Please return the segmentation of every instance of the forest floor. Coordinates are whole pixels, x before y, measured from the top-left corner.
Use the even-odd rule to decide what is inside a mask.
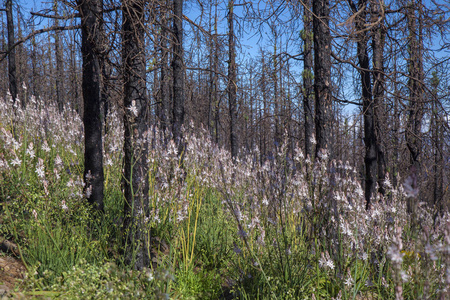
[[[23,279],[26,272],[25,266],[21,260],[15,257],[13,257],[15,249],[15,245],[12,243],[0,237],[0,240],[4,240],[0,244],[0,299],[11,296],[11,291],[13,291],[19,279]]]

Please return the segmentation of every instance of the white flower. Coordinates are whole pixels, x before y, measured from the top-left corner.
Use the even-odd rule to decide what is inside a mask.
[[[334,270],[335,266],[333,261],[330,259],[328,259],[326,263],[326,264],[330,269]]]
[[[43,165],[39,165],[36,169],[36,172],[39,178],[44,178],[45,176],[44,167]]]
[[[68,210],[68,206],[66,204],[65,200],[62,200],[61,203],[61,208],[64,210]]]
[[[388,251],[387,253],[390,257],[393,262],[396,263],[400,264],[402,263],[404,254],[398,251],[397,247],[391,246]]]
[[[44,141],[43,146],[42,144],[42,148],[45,152],[49,153],[47,152],[50,152],[51,149],[50,148],[48,145],[47,141]]]
[[[148,281],[152,281],[154,278],[153,273],[154,272],[150,271],[148,273]]]
[[[30,156],[30,158],[34,159],[33,158],[35,157],[35,153],[33,148],[33,144],[31,141],[26,151],[26,154]]]
[[[402,270],[400,273],[401,277],[403,282],[407,282],[408,281],[410,276],[404,271]]]
[[[58,166],[62,166],[63,164],[62,160],[58,154],[55,159],[55,165]]]
[[[349,276],[344,283],[345,285],[350,287],[351,286],[353,285],[353,278],[350,276]]]
[[[392,186],[392,185],[388,176],[387,175],[383,183],[386,188],[391,188]]]
[[[92,194],[92,186],[89,186],[86,190],[85,192],[86,198],[90,198]]]
[[[368,259],[368,255],[365,251],[361,256],[361,257],[363,261],[367,261]]]
[[[132,100],[132,103],[130,107],[127,108],[135,115],[133,116],[137,117],[138,115],[138,111],[137,109],[135,100]]]
[[[16,156],[14,160],[12,160],[11,164],[14,166],[20,165],[21,164],[21,160],[17,157]]]

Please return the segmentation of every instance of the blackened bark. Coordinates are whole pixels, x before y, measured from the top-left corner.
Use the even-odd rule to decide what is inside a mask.
[[[169,60],[168,45],[168,33],[165,27],[166,27],[165,12],[162,21],[164,23],[161,29],[160,45],[161,53],[160,83],[159,116],[159,120],[161,124],[161,128],[164,133],[164,135],[169,126],[168,114],[170,105],[169,76],[169,69],[168,64]]]
[[[438,112],[438,101],[437,88],[439,84],[439,79],[436,74],[433,74],[432,85],[433,88],[432,93],[433,100],[432,101],[432,123],[431,125],[433,148],[434,163],[433,168],[433,204],[438,213],[442,214],[444,211],[443,195],[444,195],[443,185],[444,173],[443,174],[444,167],[444,163],[443,154],[444,148],[442,136],[444,134],[442,129],[444,128],[442,119]]]
[[[230,125],[230,138],[231,154],[233,158],[237,156],[238,152],[237,127],[237,93],[236,70],[236,56],[235,47],[234,24],[234,0],[230,0],[228,4],[228,53],[229,57],[228,64],[228,84],[227,88],[229,105]]]
[[[123,3],[122,12],[123,17],[122,52],[124,91],[124,142],[124,175],[123,179],[125,199],[124,215],[125,241],[124,249],[126,262],[139,270],[149,266],[150,261],[149,250],[149,234],[145,219],[148,214],[148,166],[147,162],[148,150],[148,106],[146,94],[145,41],[145,29],[144,25],[145,7],[146,0],[128,0]]]
[[[397,73],[396,57],[394,57],[394,66],[393,79],[394,91],[393,95],[394,97],[393,102],[394,100],[393,117],[392,115],[393,123],[393,141],[392,166],[392,171],[393,187],[397,187],[399,183],[398,181],[399,175],[399,164],[400,142],[400,119],[401,119],[399,111],[400,111],[399,106],[400,99],[399,93],[397,76],[398,72]]]
[[[368,2],[367,0],[358,1],[358,5],[357,9],[354,8],[353,13],[357,15],[355,21],[356,21],[357,41],[357,52],[361,82],[363,108],[364,130],[365,158],[364,156],[365,172],[365,189],[366,209],[370,208],[371,203],[371,199],[376,192],[377,172],[377,152],[375,127],[374,104],[372,96],[372,86],[368,50],[368,31],[366,27],[367,8]]]
[[[408,44],[409,58],[408,64],[409,78],[408,84],[409,94],[409,102],[407,128],[405,134],[406,143],[410,153],[410,162],[411,166],[416,166],[417,170],[420,155],[422,150],[421,133],[422,118],[424,113],[423,108],[424,105],[423,98],[424,91],[423,86],[423,49],[421,12],[422,0],[417,0],[415,4],[411,3],[406,9],[406,16],[408,24],[409,38]],[[419,22],[419,27],[417,24],[417,19]]]
[[[313,0],[313,33],[314,37],[313,41],[314,47],[314,74],[315,112],[315,127],[317,144],[316,147],[316,157],[319,157],[319,151],[326,150],[332,155],[330,146],[331,128],[332,99],[331,94],[331,35],[329,25],[330,13],[329,0]]]
[[[313,47],[313,36],[312,27],[311,2],[312,0],[305,1],[306,6],[304,9],[304,29],[302,35],[304,46],[304,57],[303,55],[304,66],[302,75],[303,79],[303,97],[304,119],[304,137],[305,153],[306,157],[312,158],[313,152],[313,144],[311,140],[313,138],[314,120],[312,106],[314,98],[313,89],[313,76],[312,72],[313,68],[313,55],[312,51]]]
[[[97,42],[100,36],[101,20],[99,17],[102,13],[102,0],[80,0],[79,4],[79,8],[81,16],[82,34],[82,50],[83,64],[82,87],[84,107],[83,122],[84,120],[85,150],[84,156],[85,162],[84,176],[85,184],[85,193],[88,200],[97,210],[103,210],[103,185],[104,179],[102,155],[102,134],[100,104],[100,69],[97,51],[98,47]]]
[[[384,24],[384,18],[381,14],[380,2],[376,0],[371,0],[370,3],[372,15],[372,24],[379,24],[372,28],[373,69],[373,94],[374,116],[374,122],[376,137],[375,141],[377,152],[377,172],[378,190],[383,196],[385,192],[384,182],[386,174],[386,169],[385,152],[383,146],[383,133],[382,122],[384,111],[384,93],[385,85],[383,56],[386,32]]]
[[[172,131],[174,139],[180,151],[182,148],[182,127],[184,122],[185,112],[185,100],[184,89],[185,79],[183,53],[183,31],[182,24],[183,12],[182,14],[183,6],[183,0],[173,0],[173,40],[172,44],[173,58],[172,64],[173,78],[173,108]]]
[[[265,52],[261,51],[261,60],[262,72],[260,82],[260,87],[263,100],[263,115],[264,116],[260,117],[262,125],[262,131],[261,133],[262,137],[261,158],[261,163],[265,160],[268,153],[269,149],[267,149],[267,136],[269,131],[267,127],[268,109],[269,109],[268,100],[267,89],[266,91],[267,83],[266,74],[267,70],[264,53]]]
[[[214,69],[213,84],[214,108],[214,119],[215,139],[216,145],[219,145],[220,137],[219,122],[220,124],[220,100],[218,92],[219,78],[218,79],[219,57],[218,31],[218,24],[217,26],[218,21],[217,12],[218,8],[217,1],[215,1],[215,5],[214,28],[214,37],[213,35],[214,48],[213,71]]]
[[[13,101],[15,101],[17,97],[17,91],[16,68],[16,63],[15,58],[16,58],[14,46],[15,41],[14,30],[14,24],[13,13],[12,0],[7,0],[6,3],[7,29],[8,37],[8,52],[9,50],[8,59],[8,67],[9,89]]]
[[[109,80],[111,72],[111,70],[108,66],[103,53],[100,57],[101,79],[101,102],[103,106],[103,112],[102,110],[103,119],[103,127],[105,128],[105,132],[106,134],[108,129],[107,126],[107,121],[109,110]]]
[[[60,42],[60,31],[55,31],[54,37],[55,39],[55,50],[57,74],[56,79],[56,100],[58,107],[59,112],[62,112],[64,107],[63,90],[64,92],[64,70],[63,55]],[[54,0],[54,11],[55,15],[58,15],[58,2]],[[54,23],[55,26],[59,26],[59,20],[55,18]]]

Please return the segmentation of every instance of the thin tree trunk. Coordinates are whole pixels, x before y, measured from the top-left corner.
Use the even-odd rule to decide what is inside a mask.
[[[64,101],[63,97],[64,85],[64,72],[63,55],[61,47],[60,38],[60,31],[55,31],[54,36],[55,42],[54,47],[55,45],[56,66],[57,70],[56,69],[57,74],[56,79],[56,100],[58,107],[59,112],[62,112],[64,108]],[[55,15],[58,15],[58,1],[55,0],[54,3],[54,7],[53,7]],[[59,27],[59,20],[54,18],[54,25]]]
[[[182,127],[184,122],[185,112],[185,100],[184,89],[185,79],[183,53],[183,30],[182,25],[183,11],[182,13],[183,5],[183,0],[173,0],[173,34],[174,38],[173,43],[173,59],[172,63],[173,79],[173,110],[172,131],[174,139],[180,151],[182,149]]]
[[[443,158],[444,144],[443,146],[442,136],[443,132],[442,131],[443,125],[440,117],[438,111],[438,107],[437,103],[438,101],[437,88],[439,84],[439,79],[436,74],[433,74],[432,83],[432,118],[432,122],[431,126],[433,147],[433,158],[434,162],[433,169],[434,176],[433,181],[433,205],[437,211],[438,215],[444,212],[443,194],[443,177],[444,179],[443,171],[444,167]]]
[[[12,0],[6,0],[6,10],[7,22],[8,44],[8,52],[9,50],[8,59],[8,67],[9,89],[13,101],[15,101],[17,97],[17,91],[16,68],[16,52],[13,46],[15,42],[14,30],[13,11]]]
[[[83,72],[82,85],[84,108],[83,118],[84,122],[85,146],[85,151],[84,155],[85,163],[84,177],[85,181],[85,190],[86,196],[89,202],[94,205],[96,209],[103,210],[103,183],[104,179],[102,153],[102,134],[100,104],[100,67],[97,53],[98,47],[97,43],[100,37],[101,20],[99,17],[102,13],[102,4],[101,0],[86,0],[79,3],[80,8],[82,31],[82,44]]]
[[[372,198],[376,192],[377,170],[377,156],[376,139],[375,126],[374,105],[372,91],[372,86],[368,50],[368,32],[365,30],[368,0],[363,0],[358,2],[358,10],[352,13],[358,13],[356,20],[356,29],[358,33],[357,52],[360,69],[359,71],[361,78],[362,97],[363,105],[364,131],[365,157],[364,156],[365,172],[365,189],[366,209],[370,208]]]
[[[160,65],[161,63],[160,76],[160,89],[159,110],[159,119],[164,136],[166,135],[166,131],[169,127],[168,115],[170,104],[169,77],[169,69],[168,64],[169,60],[168,45],[168,32],[165,28],[168,26],[167,21],[167,13],[164,9],[160,13],[161,22],[162,22],[160,37],[160,52],[161,58]]]
[[[21,105],[24,109],[26,106],[26,102],[27,102],[24,85],[27,78],[26,74],[27,70],[27,60],[25,52],[24,46],[25,45],[21,44],[17,46],[16,59],[16,68],[17,66],[16,75],[16,81],[18,84],[17,89],[18,97],[21,101]],[[22,28],[21,21],[21,14],[19,10],[16,12],[17,18],[17,34],[19,40],[23,38]]]
[[[262,67],[262,72],[260,84],[261,86],[261,92],[263,100],[263,115],[261,119],[262,127],[262,141],[261,154],[262,158],[261,161],[265,160],[267,156],[267,154],[270,149],[267,149],[267,137],[268,131],[267,127],[268,111],[267,92],[266,88],[267,86],[266,74],[267,68],[265,62],[265,58],[263,50],[262,53],[262,59],[261,63]]]
[[[319,157],[319,151],[326,150],[332,156],[330,143],[331,129],[332,98],[331,91],[331,35],[329,25],[330,11],[329,4],[329,0],[313,0],[313,32],[314,38],[313,42],[314,46],[314,70],[315,116],[315,127],[317,143],[316,148],[316,157]]]
[[[238,152],[237,127],[237,92],[236,69],[236,58],[235,47],[234,24],[234,0],[230,0],[228,3],[228,42],[229,50],[228,71],[228,84],[227,88],[229,104],[230,130],[230,138],[231,154],[233,158],[237,156]]]
[[[385,86],[383,59],[385,37],[384,18],[372,30],[373,67],[373,96],[374,114],[375,136],[376,140],[375,141],[377,152],[377,170],[378,190],[381,194],[385,194],[384,182],[386,174],[386,164],[384,151],[382,143],[383,130],[382,125],[382,116],[384,113],[384,92]],[[379,2],[375,0],[371,0],[370,3],[372,14],[371,18],[373,23],[375,23],[383,17],[380,13],[381,10]]]
[[[128,264],[139,270],[150,265],[150,256],[149,252],[150,242],[148,229],[146,225],[145,218],[148,214],[149,205],[148,200],[148,166],[147,162],[148,150],[148,139],[147,141],[149,111],[146,93],[145,39],[145,24],[144,20],[145,12],[145,0],[128,0],[123,3],[122,12],[123,18],[122,53],[124,89],[124,140],[124,175],[123,179],[125,200],[124,215],[125,241],[125,259]]]
[[[421,0],[418,0],[416,5],[410,4],[405,11],[407,11],[406,15],[408,23],[409,37],[409,59],[408,63],[409,73],[409,77],[408,86],[410,95],[409,96],[408,119],[406,133],[406,141],[410,154],[410,165],[418,167],[419,157],[422,151],[421,133],[421,129],[423,114],[423,75],[423,63],[422,61],[423,47],[421,23],[421,16],[420,14],[422,5]],[[416,17],[416,9],[419,15]],[[419,26],[417,26],[417,20],[419,20]]]
[[[304,66],[302,75],[303,79],[303,98],[304,120],[304,139],[305,153],[306,157],[310,157],[312,160],[313,150],[314,146],[312,142],[314,125],[314,119],[312,107],[313,100],[313,76],[312,72],[313,68],[313,37],[312,26],[311,3],[312,0],[308,0],[304,9],[304,29],[302,33],[302,37],[304,45],[304,54],[303,58],[304,62]]]
[[[280,130],[280,119],[279,121],[280,113],[280,102],[279,91],[277,71],[278,66],[277,57],[277,48],[278,38],[277,33],[274,27],[272,27],[272,33],[274,37],[274,52],[272,58],[272,70],[271,75],[272,73],[273,95],[274,106],[273,113],[275,131],[274,134],[274,138],[275,152],[280,145],[280,139],[281,135]]]
[[[213,84],[214,108],[214,119],[215,139],[216,145],[219,145],[220,137],[220,130],[219,126],[220,122],[220,99],[218,93],[219,77],[218,79],[219,57],[218,32],[218,18],[217,13],[218,7],[217,0],[215,2],[214,30],[214,34],[213,38],[214,46],[214,61],[213,66],[214,64],[213,71],[214,69]]]

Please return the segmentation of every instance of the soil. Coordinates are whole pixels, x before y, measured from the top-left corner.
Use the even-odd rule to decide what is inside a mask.
[[[21,260],[16,257],[12,257],[16,254],[12,250],[3,252],[6,248],[2,247],[5,242],[5,239],[0,246],[1,251],[0,252],[0,299],[3,299],[5,297],[11,296],[10,292],[13,290],[16,285],[18,279],[23,279],[26,269],[24,265]],[[10,248],[11,244],[7,246]]]

